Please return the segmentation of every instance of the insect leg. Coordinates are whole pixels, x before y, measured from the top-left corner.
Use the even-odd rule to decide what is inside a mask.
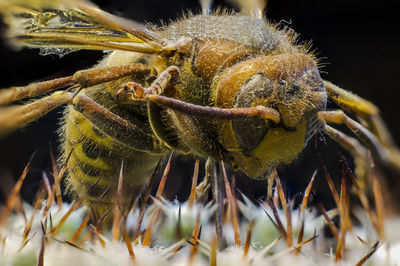
[[[208,158],[205,165],[205,175],[204,179],[196,188],[196,190],[197,200],[201,199],[208,191],[211,186],[211,174],[210,165],[212,160],[209,156]]]
[[[355,173],[361,183],[365,183],[368,179],[366,178],[369,173],[368,169],[369,169],[367,164],[368,160],[368,152],[366,148],[355,138],[349,136],[325,124],[325,131],[329,137],[337,142],[346,150],[351,154],[354,159],[355,169]]]
[[[217,174],[216,162],[215,161],[211,159],[210,168],[209,170],[211,174],[210,176],[212,181],[213,187],[213,197],[217,205],[217,208],[215,216],[217,239],[218,243],[221,243],[222,236],[223,230],[223,223],[222,225],[223,219],[223,210],[222,189],[222,176],[221,165],[222,164],[218,163],[219,169],[220,170]]]
[[[215,200],[217,207],[215,215],[216,231],[218,244],[222,238],[222,233],[223,229],[222,222],[223,206],[221,186],[222,182],[222,178],[221,175],[222,171],[218,171],[221,173],[217,173],[216,161],[209,157],[208,156],[205,166],[205,177],[203,181],[198,185],[196,189],[198,193],[198,199],[202,198],[212,185],[212,189],[213,199]]]
[[[129,82],[124,85],[123,88],[118,91],[116,95],[117,101],[121,103],[133,103],[138,100],[142,100],[150,95],[159,95],[164,93],[167,87],[171,88],[179,82],[180,78],[180,73],[179,69],[175,66],[170,66],[159,75],[148,88],[143,88],[139,83],[133,82]],[[170,93],[175,94],[175,89]]]
[[[100,84],[119,79],[128,76],[141,73],[146,74],[150,73],[153,70],[149,66],[142,64],[131,64],[129,65],[113,66],[101,68],[96,68],[84,70],[77,71],[73,76],[75,82],[77,83],[83,88],[89,87]]]
[[[58,91],[48,96],[26,105],[18,105],[0,108],[0,136],[4,135],[18,128],[22,127],[44,115],[59,106],[70,102],[74,94],[68,92],[62,91]]]
[[[159,95],[164,93],[164,90],[168,87],[169,83],[172,87],[178,83],[180,79],[180,73],[179,69],[175,66],[170,66],[159,75],[154,81],[149,88],[145,89],[144,94],[143,92],[143,97],[145,97],[149,95]]]
[[[379,115],[379,110],[375,105],[368,101],[352,93],[342,89],[335,85],[325,80],[324,83],[328,96],[345,111],[348,111],[360,116],[366,121],[365,126],[368,127],[381,142],[384,145],[388,147],[394,147],[395,145],[391,135],[387,129],[385,124]]]
[[[158,140],[152,135],[145,133],[142,129],[108,110],[97,103],[93,99],[81,94],[79,94],[74,97],[72,102],[76,110],[84,115],[86,119],[103,132],[117,140],[134,148],[143,151],[149,151],[156,152],[160,149]]]
[[[0,90],[0,105],[6,105],[19,100],[27,98],[31,98],[39,96],[45,93],[51,92],[58,89],[64,88],[69,85],[77,84],[82,88],[84,88],[114,80],[127,76],[139,73],[150,73],[151,69],[147,66],[143,64],[129,64],[131,65],[113,66],[102,68],[96,68],[78,71],[72,76],[65,77],[47,81],[35,83],[22,87],[14,87],[7,89]]]
[[[57,89],[63,88],[73,83],[73,79],[71,75],[70,77],[65,77],[37,83],[33,83],[23,87],[14,87],[0,90],[0,105],[6,105],[19,100],[27,98],[32,98]]]
[[[378,137],[374,135],[371,131],[356,121],[347,116],[343,111],[339,110],[337,111],[322,111],[318,113],[318,117],[326,122],[331,123],[344,124],[371,150],[376,157],[384,163],[400,171],[400,154],[397,149],[387,147],[382,143]]]

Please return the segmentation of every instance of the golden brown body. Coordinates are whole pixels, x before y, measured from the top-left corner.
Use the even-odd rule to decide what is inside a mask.
[[[232,163],[238,168],[243,170],[254,178],[260,178],[279,163],[290,163],[304,147],[306,140],[316,128],[307,128],[308,118],[324,108],[326,97],[321,80],[313,99],[305,99],[306,103],[297,111],[298,117],[292,114],[279,125],[269,131],[264,141],[258,140],[249,144],[255,146],[245,154],[232,129],[232,121],[211,121],[207,119],[199,120],[195,117],[151,105],[154,118],[147,118],[147,104],[131,105],[120,105],[114,96],[126,81],[135,81],[146,87],[146,77],[137,76],[106,84],[88,88],[81,92],[93,99],[102,106],[137,125],[162,143],[165,148],[160,151],[142,151],[128,142],[137,136],[124,134],[124,138],[107,135],[102,128],[98,128],[72,107],[68,108],[65,117],[65,132],[64,151],[66,157],[74,147],[68,166],[71,186],[81,194],[86,194],[91,201],[111,202],[109,196],[100,197],[106,190],[116,190],[116,182],[122,162],[129,167],[124,173],[125,191],[128,195],[137,190],[150,176],[162,154],[174,149],[178,151]],[[97,67],[142,63],[154,67],[158,75],[169,66],[178,66],[181,72],[181,83],[178,90],[179,99],[189,103],[227,108],[235,107],[235,98],[242,84],[266,66],[263,74],[272,80],[285,79],[298,79],[289,75],[310,68],[318,74],[314,61],[303,50],[294,46],[291,38],[260,19],[234,15],[219,15],[214,16],[195,16],[175,23],[160,32],[172,41],[184,37],[191,39],[183,51],[179,51],[172,57],[164,58],[125,52],[115,52],[104,59]],[[150,123],[159,123],[167,133],[151,127]],[[100,180],[90,193],[86,190],[98,179]],[[275,104],[275,99],[270,96],[269,101]],[[255,149],[259,142],[264,143]],[[282,106],[282,113],[287,108]],[[298,100],[295,106],[289,108],[297,108]],[[314,108],[306,107],[313,104]],[[258,97],[259,101],[266,100]],[[280,60],[281,65],[275,63]]]
[[[58,92],[31,104],[1,114],[0,125],[5,125],[1,134],[26,124],[60,104],[69,104],[66,111],[62,136],[64,136],[64,159],[71,153],[68,163],[69,183],[78,194],[85,196],[90,204],[103,204],[102,213],[112,203],[121,166],[123,161],[124,191],[127,202],[133,198],[148,179],[160,158],[172,150],[228,163],[253,178],[263,178],[278,165],[291,163],[317,131],[323,131],[351,152],[355,159],[359,176],[364,176],[367,151],[360,142],[330,127],[326,123],[344,123],[373,152],[376,158],[400,170],[400,156],[384,126],[374,105],[321,79],[315,58],[302,46],[297,45],[293,33],[285,28],[279,29],[269,23],[257,12],[249,16],[226,13],[188,17],[163,28],[140,30],[136,26],[105,14],[89,4],[78,2],[76,9],[59,11],[27,12],[35,18],[32,27],[25,27],[25,34],[15,33],[19,45],[43,48],[46,52],[63,53],[73,49],[104,49],[123,50],[113,52],[93,69],[77,72],[73,76],[21,88],[7,90],[0,96],[0,104],[6,104],[25,97],[32,97],[70,85],[76,94]],[[337,103],[341,108],[362,118],[364,126],[339,111],[325,112],[328,97]],[[74,19],[67,35],[63,27],[69,21],[45,20],[58,12]],[[19,115],[22,119],[15,122],[5,119],[11,115]]]

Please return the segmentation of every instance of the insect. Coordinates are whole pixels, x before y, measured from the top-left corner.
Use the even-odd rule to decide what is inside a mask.
[[[160,159],[172,151],[183,154],[189,154],[228,164],[252,178],[263,179],[278,165],[292,162],[317,132],[322,132],[335,140],[353,155],[358,177],[366,176],[367,149],[371,150],[376,159],[400,170],[400,155],[375,106],[371,103],[321,78],[316,57],[302,45],[297,44],[295,34],[287,27],[280,28],[268,22],[263,14],[264,4],[259,1],[241,1],[241,14],[228,11],[211,12],[205,2],[202,14],[189,16],[165,26],[143,26],[134,22],[111,15],[84,1],[41,1],[0,1],[0,9],[10,29],[9,36],[15,46],[39,48],[42,54],[64,54],[82,49],[112,51],[98,64],[92,68],[79,71],[69,76],[0,91],[0,135],[4,135],[37,119],[58,106],[66,105],[62,129],[64,160],[68,159],[68,183],[77,194],[83,195],[89,205],[95,205],[100,214],[109,208],[116,190],[119,173],[123,161],[124,195],[137,195],[148,180]],[[357,138],[346,135],[331,125],[337,123],[346,125]],[[326,110],[327,100],[335,102],[341,110]],[[17,100],[42,97],[24,105],[13,105]],[[358,120],[352,119],[349,115],[356,116]]]

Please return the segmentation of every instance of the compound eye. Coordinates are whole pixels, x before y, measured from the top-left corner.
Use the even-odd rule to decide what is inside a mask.
[[[264,99],[270,97],[272,93],[274,88],[274,84],[272,80],[267,77],[262,73],[258,73],[247,80],[243,83],[235,97],[234,107],[248,107],[252,106],[252,103],[256,100]]]
[[[254,150],[262,140],[267,132],[268,128],[268,121],[263,119],[255,118],[248,118],[232,121],[232,127],[237,140],[243,150],[243,154],[249,156],[252,150]],[[274,87],[273,81],[261,73],[260,73],[253,76],[245,82],[243,84],[239,90],[235,98],[234,107],[251,107],[254,101],[268,98],[272,94]]]
[[[290,105],[297,104],[299,100],[300,99],[304,98],[304,91],[301,87],[301,86],[298,82],[290,83],[286,82],[288,81],[281,81],[278,85],[277,91],[278,93],[277,97],[279,101],[283,102],[287,105]]]

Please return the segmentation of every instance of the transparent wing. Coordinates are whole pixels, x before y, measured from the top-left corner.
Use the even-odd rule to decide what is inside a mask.
[[[17,47],[27,47],[40,48],[42,54],[54,54],[63,55],[69,52],[81,49],[98,50],[124,50],[152,54],[161,52],[165,44],[159,35],[148,30],[137,23],[123,18],[117,17],[99,9],[95,5],[85,1],[71,0],[52,1],[48,0],[32,0],[28,1],[16,0],[0,0],[0,13],[3,15],[5,23],[9,25],[8,36],[12,44]]]
[[[265,17],[263,12],[267,5],[267,0],[226,0],[229,2],[239,7],[242,13],[246,15],[252,17],[261,18]]]

